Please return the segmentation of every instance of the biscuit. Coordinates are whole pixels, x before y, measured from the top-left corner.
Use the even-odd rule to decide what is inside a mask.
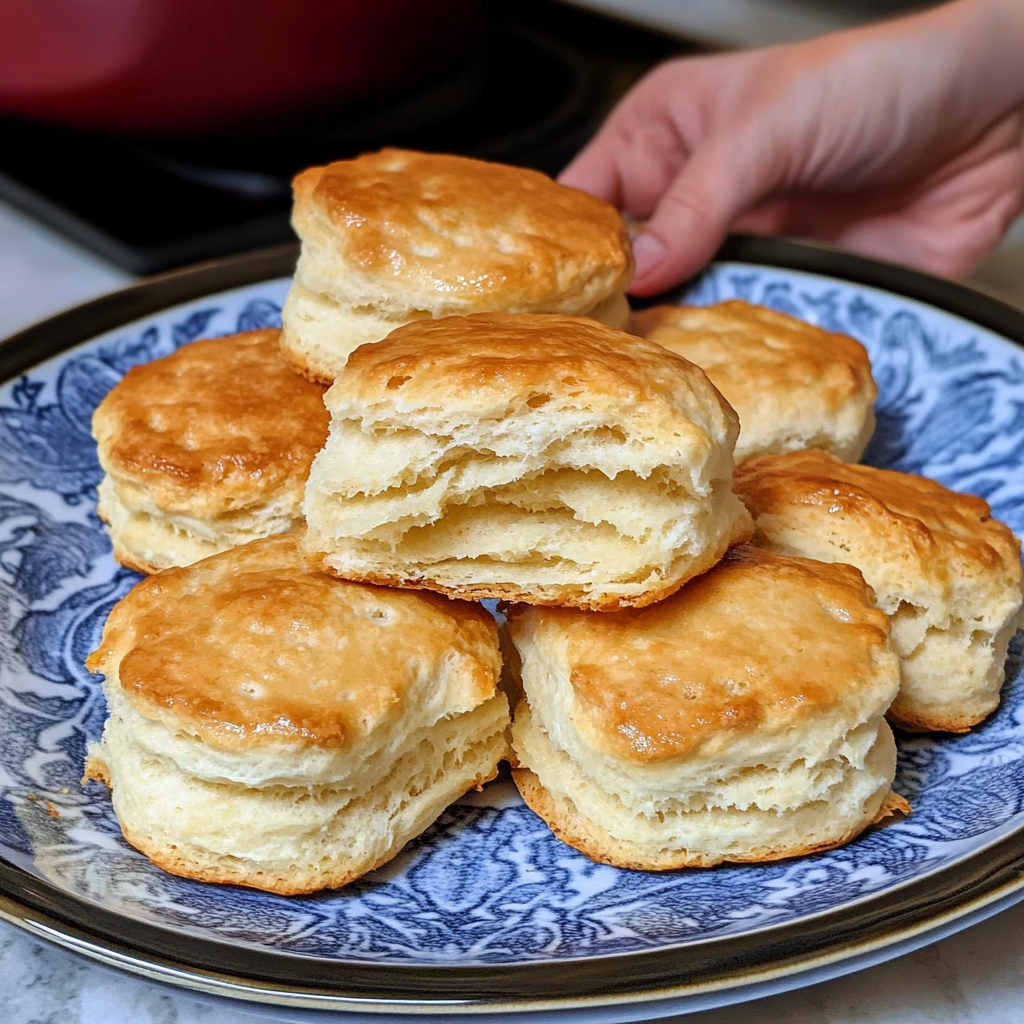
[[[984,499],[952,491],[924,477],[843,463],[823,453],[810,451],[751,460],[736,469],[735,488],[756,518],[756,543],[782,555],[798,555],[826,562],[843,561],[859,568],[876,593],[878,605],[891,619],[893,639],[902,662],[902,684],[889,716],[892,722],[905,730],[964,732],[998,707],[1008,643],[1019,625],[1023,591],[1019,543],[1006,526],[992,518]]]
[[[314,565],[345,578],[403,587],[423,587],[467,598],[497,598],[607,610],[656,602],[717,562],[729,545],[750,536],[750,520],[731,490],[732,450],[737,430],[735,415],[697,367],[659,347],[583,318],[497,313],[423,321],[398,329],[383,342],[359,348],[324,399],[333,416],[328,442],[312,466],[304,507],[309,527],[305,547]]]
[[[395,591],[339,581],[307,568],[292,533],[242,545],[191,566],[166,570],[139,583],[114,609],[87,667],[103,674],[110,715],[100,743],[90,748],[85,777],[107,782],[126,839],[156,864],[177,875],[291,894],[341,886],[392,858],[460,795],[492,778],[507,748],[508,703],[496,687],[501,666],[496,625],[481,607],[424,593]]]
[[[185,565],[253,539],[301,527],[301,501],[310,464],[326,438],[329,416],[323,405],[324,388],[296,375],[279,351],[279,330],[261,330],[190,343],[164,358],[133,367],[99,404],[92,421],[104,477],[99,487],[98,514],[108,525],[116,559],[131,568],[148,574],[170,566]]]
[[[719,565],[658,605],[604,617],[569,609],[513,608],[508,615],[512,638],[521,656],[525,701],[516,708],[512,733],[516,782],[526,802],[560,838],[595,860],[623,867],[653,870],[709,866],[725,861],[767,861],[832,848],[850,840],[881,816],[908,805],[889,790],[895,773],[896,745],[883,715],[898,690],[899,670],[885,615],[874,608],[870,589],[853,567],[785,558],[744,546],[733,549]]]
[[[632,315],[630,331],[658,343],[701,366],[739,416],[741,427],[735,455],[737,462],[757,455],[818,447],[846,461],[858,461],[874,430],[873,404],[878,394],[867,353],[859,342],[843,334],[832,333],[772,309],[733,299],[704,307],[657,306]]]
[[[303,244],[294,280],[283,309],[283,349],[297,368],[312,379],[331,383],[355,347],[380,340],[397,327],[415,320],[490,311],[545,312],[590,316],[621,329],[629,316],[625,292],[633,271],[631,247],[623,218],[612,206],[585,193],[558,184],[536,171],[453,156],[389,149],[305,171],[294,180],[293,225]]]

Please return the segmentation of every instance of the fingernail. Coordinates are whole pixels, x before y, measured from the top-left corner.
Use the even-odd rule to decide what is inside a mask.
[[[664,258],[666,251],[664,244],[655,237],[649,234],[642,234],[633,241],[633,250],[636,267],[634,279],[639,280],[655,268]]]

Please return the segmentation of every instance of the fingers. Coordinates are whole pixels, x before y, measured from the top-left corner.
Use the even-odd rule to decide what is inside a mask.
[[[914,267],[938,275],[954,277],[967,274],[998,245],[1014,216],[1020,213],[1021,205],[1007,192],[994,199],[990,207],[974,216],[961,216],[958,210],[940,211],[938,216],[913,210],[862,220],[852,224],[834,239],[835,244],[873,257]]]
[[[721,97],[762,84],[765,53],[681,59],[661,66],[639,83],[618,106],[593,140],[558,178],[564,184],[584,190],[620,207],[629,216],[649,222],[634,244],[638,268],[630,290],[637,295],[655,294],[692,275],[712,258],[737,216],[760,203],[778,182],[773,131],[756,116],[757,90],[748,102],[730,101],[724,114]]]
[[[618,133],[607,123],[560,174],[558,180],[561,184],[587,192],[616,206],[621,206],[621,188],[616,155],[618,147],[613,136]]]
[[[686,142],[665,123],[653,123],[623,127],[611,122],[597,135],[558,177],[561,184],[580,189],[616,205],[631,217],[642,219],[650,215],[685,163],[688,153]]]
[[[686,164],[690,151],[687,141],[680,137],[667,124],[650,124],[633,131],[627,146],[620,147],[617,157],[620,181],[620,202],[624,212],[636,219],[649,218]]]
[[[622,99],[594,137],[563,171],[558,180],[563,184],[586,191],[624,209],[630,216],[647,217],[682,165],[686,152],[685,142],[673,128],[666,103],[679,83],[674,80],[688,68],[681,62],[670,62],[653,71]]]
[[[991,129],[982,139],[924,180],[912,183],[901,189],[880,189],[842,204],[837,216],[823,210],[820,196],[812,219],[814,228],[828,227],[827,235],[813,230],[800,231],[876,257],[910,265],[939,275],[958,276],[966,273],[1000,242],[1010,224],[1024,210],[1024,115],[1015,112]]]
[[[695,153],[664,194],[642,233],[634,242],[636,270],[630,291],[637,296],[655,295],[694,275],[711,260],[734,223],[744,212],[758,206],[778,185],[771,144],[756,131],[748,128],[733,135],[711,140]]]

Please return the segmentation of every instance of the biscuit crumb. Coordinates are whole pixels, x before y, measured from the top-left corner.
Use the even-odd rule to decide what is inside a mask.
[[[49,815],[53,818],[59,818],[60,816],[59,812],[55,806],[51,801],[47,800],[45,802]]]

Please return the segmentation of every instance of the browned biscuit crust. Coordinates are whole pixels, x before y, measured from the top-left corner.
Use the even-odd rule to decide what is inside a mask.
[[[111,774],[108,766],[101,759],[91,755],[86,758],[83,775],[80,781],[83,786],[90,781],[96,781],[101,783],[109,789],[112,788]]]
[[[729,857],[713,857],[688,851],[663,851],[660,856],[640,855],[633,843],[614,837],[597,823],[582,816],[568,798],[557,800],[547,791],[533,772],[526,768],[514,767],[512,773],[514,781],[525,802],[548,826],[556,837],[594,861],[625,869],[653,871],[664,871],[685,868],[707,868],[722,863],[760,863],[807,855],[837,848],[848,843],[868,827],[896,813],[910,813],[910,805],[892,790],[885,794],[878,808],[859,825],[837,838],[785,847],[762,847]]]
[[[281,352],[293,372],[325,390],[333,383],[335,377],[325,372],[308,359],[302,350],[288,346],[284,342],[283,332],[280,348]]]
[[[664,347],[585,318],[546,314],[525,315],[496,312],[418,321],[395,330],[383,343],[362,346],[351,355],[343,376],[324,398],[329,409],[336,410],[342,399],[346,406],[372,408],[376,403],[419,411],[436,409],[440,419],[446,410],[466,410],[482,417],[524,412],[563,401],[598,409],[617,424],[642,416],[663,435],[691,417],[696,407],[735,430],[736,414],[708,384],[706,374],[688,359],[667,351]]]
[[[894,705],[885,716],[893,727],[909,733],[921,733],[936,732],[961,734],[966,733],[990,716],[994,710],[970,715],[949,716],[932,713],[922,714],[914,714],[906,706],[899,708]]]
[[[911,732],[964,732],[985,719],[997,707],[1007,643],[1020,614],[1024,591],[1019,542],[1006,525],[993,518],[987,501],[972,495],[955,492],[936,481],[921,476],[844,463],[818,450],[752,458],[736,467],[734,488],[756,519],[755,543],[778,553],[855,564],[876,591],[879,607],[891,616],[894,639],[903,664],[903,685],[887,716],[894,725]]]
[[[522,605],[508,610],[509,631],[518,647],[529,644],[551,653],[543,677],[568,679],[575,701],[573,718],[605,755],[638,764],[654,764],[697,754],[704,745],[718,744],[725,733],[733,749],[765,732],[774,735],[810,730],[840,709],[853,716],[852,726],[881,700],[884,708],[892,698],[898,673],[886,616],[874,606],[874,595],[857,569],[840,563],[826,564],[802,558],[783,558],[749,545],[733,548],[718,565],[663,602],[600,619],[572,608],[544,608]]]
[[[312,459],[327,437],[329,417],[323,405],[324,388],[295,374],[280,352],[279,331],[270,329],[193,342],[167,356],[132,368],[97,407],[92,423],[101,465],[113,479],[123,502],[131,507],[151,506],[163,513],[209,519],[266,502],[270,496],[290,496],[299,503]]]
[[[736,451],[736,462],[756,455],[810,447],[823,449],[852,462],[861,455],[874,427],[872,407],[877,394],[866,349],[853,338],[825,330],[772,309],[735,299],[706,306],[656,306],[632,314],[629,330],[698,364],[738,413],[742,428]]]
[[[259,749],[276,742],[319,747],[345,745],[404,698],[404,690],[417,677],[411,662],[440,661],[450,651],[466,652],[465,696],[472,706],[492,695],[499,668],[494,620],[482,607],[425,594],[414,594],[339,582],[309,568],[298,553],[298,537],[288,533],[243,545],[187,567],[169,569],[141,581],[115,607],[106,621],[100,646],[85,661],[90,671],[114,675],[132,706],[144,716],[188,733],[214,748],[235,751]],[[381,624],[368,631],[367,619]]]
[[[1006,525],[993,518],[988,503],[980,497],[951,490],[935,480],[918,475],[845,463],[821,451],[804,451],[752,460],[736,468],[733,487],[756,516],[797,516],[802,509],[832,517],[855,517],[874,539],[878,555],[927,560],[937,554],[949,554],[983,568],[997,569],[1020,561],[1020,544]]]
[[[210,883],[239,885],[285,896],[309,894],[323,890],[341,888],[390,861],[402,851],[404,844],[400,844],[369,866],[361,866],[353,870],[346,866],[312,872],[296,870],[285,872],[256,867],[243,859],[227,856],[219,856],[188,843],[169,844],[151,836],[136,832],[122,824],[124,839],[158,867],[174,875]],[[111,787],[109,768],[101,761],[92,756],[87,761],[83,783],[93,779]],[[478,789],[497,775],[497,769],[485,776],[479,775],[464,790]]]
[[[111,537],[113,558],[122,566],[144,575],[152,575],[161,571],[164,567],[139,556],[118,543],[115,539]],[[100,521],[108,521],[101,512],[97,509]]]
[[[432,315],[494,309],[526,311],[550,308],[577,313],[627,285],[634,265],[626,226],[616,208],[583,192],[562,186],[536,171],[456,156],[387,149],[304,171],[295,178],[293,223],[301,239],[332,255],[349,276],[412,295],[441,301],[452,307]]]

